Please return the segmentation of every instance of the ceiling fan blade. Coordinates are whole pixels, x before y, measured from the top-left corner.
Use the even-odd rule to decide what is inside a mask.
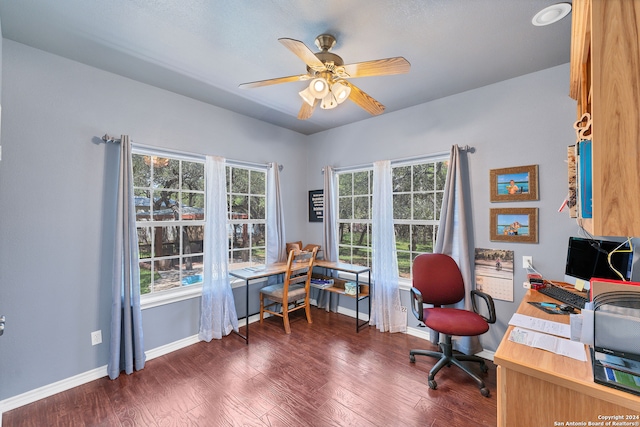
[[[347,64],[339,68],[339,76],[343,69],[345,74],[343,77],[361,77],[385,75],[400,74],[409,72],[410,68],[410,64],[404,57],[395,57],[369,61],[351,64]]]
[[[318,104],[318,100],[316,99],[313,106],[311,106],[306,102],[304,100],[298,114],[298,119],[301,120],[305,120],[311,117],[315,109]]]
[[[294,39],[286,38],[281,38],[277,40],[286,47],[301,59],[303,60],[308,67],[316,71],[323,71],[327,69],[321,60],[316,57],[313,51],[312,51],[302,42]]]
[[[349,99],[362,108],[366,111],[373,115],[378,115],[384,112],[385,106],[351,83],[350,82],[346,82],[351,88]]]
[[[289,82],[309,80],[312,77],[307,74],[302,74],[304,75],[299,75],[283,77],[252,82],[244,83],[239,85],[239,88],[243,89],[259,87]]]

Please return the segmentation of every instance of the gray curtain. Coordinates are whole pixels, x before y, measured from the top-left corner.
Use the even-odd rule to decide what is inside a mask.
[[[465,285],[465,300],[457,304],[455,308],[473,309],[469,294],[474,287],[474,269],[473,264],[474,252],[473,232],[467,157],[462,154],[466,152],[454,144],[451,149],[449,166],[447,174],[438,230],[434,252],[446,254],[452,257],[458,263]],[[460,337],[454,340],[454,348],[466,354],[474,354],[483,350],[478,337]],[[437,341],[436,335],[432,334],[432,341]]]
[[[111,332],[108,374],[111,379],[117,378],[123,368],[127,374],[144,368],[145,360],[140,299],[138,244],[135,220],[135,209],[133,187],[133,174],[131,158],[131,145],[128,135],[122,135],[120,146],[119,177],[118,189],[113,279],[112,288]]]
[[[286,245],[285,226],[284,209],[282,201],[279,174],[279,168],[278,164],[274,162],[269,164],[269,168],[267,172],[267,213],[267,246],[266,263],[269,264],[286,261]],[[271,281],[278,279],[275,276]]]

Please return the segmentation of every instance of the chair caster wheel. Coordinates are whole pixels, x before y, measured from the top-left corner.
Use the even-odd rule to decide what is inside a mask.
[[[410,361],[411,363],[415,363],[415,359],[416,360],[414,355],[412,354],[410,354]]]
[[[485,397],[489,397],[490,396],[490,392],[488,388],[484,387],[480,389],[481,394]]]
[[[481,370],[483,373],[487,373],[488,372],[488,368],[485,363],[482,363],[480,366]]]
[[[437,384],[435,380],[429,380],[428,383],[429,387],[433,390],[437,389]]]

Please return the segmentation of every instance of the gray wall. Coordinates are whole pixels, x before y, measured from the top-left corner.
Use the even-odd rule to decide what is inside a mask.
[[[322,188],[323,178],[320,172],[324,165],[343,166],[358,165],[373,161],[448,152],[453,144],[473,146],[476,152],[467,155],[472,192],[472,211],[475,247],[513,250],[515,255],[514,302],[496,301],[499,321],[481,339],[486,350],[495,351],[506,329],[506,324],[517,307],[525,291],[522,284],[526,279],[525,271],[520,268],[522,255],[533,255],[534,266],[550,278],[563,279],[568,236],[577,233],[577,227],[566,212],[559,214],[557,210],[567,193],[566,147],[574,142],[575,102],[569,98],[569,66],[567,64],[485,87],[311,136],[307,157],[309,190]],[[489,169],[532,164],[539,164],[539,202],[489,203]],[[494,242],[489,241],[489,209],[505,207],[539,207],[539,244],[521,244]],[[322,242],[322,224],[308,223],[308,240]],[[408,318],[410,325],[417,324],[410,312]],[[401,296],[408,305],[408,291]]]
[[[109,333],[110,287],[116,147],[99,142],[99,135],[127,133],[138,143],[256,162],[276,161],[286,167],[281,175],[284,189],[288,241],[321,242],[321,224],[307,222],[307,190],[322,188],[322,165],[345,166],[445,151],[454,143],[475,146],[475,153],[469,155],[476,246],[514,249],[517,258],[532,254],[536,267],[551,277],[561,277],[566,237],[577,229],[565,214],[555,213],[566,192],[565,149],[573,140],[574,103],[568,96],[569,66],[562,66],[307,137],[3,39],[2,62],[2,161],[0,165],[0,258],[0,313],[7,316],[7,331],[0,341],[0,401],[107,364]],[[146,350],[197,334],[199,306],[198,298],[143,311]],[[535,245],[500,244],[488,242],[489,207],[532,206],[540,208],[540,243]],[[514,204],[489,204],[488,169],[529,164],[540,164],[540,201]],[[482,339],[487,349],[494,350],[523,292],[524,271],[517,269],[515,279],[515,303],[498,302],[501,323]],[[90,331],[103,331],[103,345],[90,346]],[[243,289],[238,289],[235,300],[243,301]],[[238,303],[239,314],[245,310]]]
[[[3,153],[0,165],[0,281],[0,313],[7,316],[6,332],[0,339],[0,400],[103,366],[108,360],[112,251],[117,150],[116,146],[99,142],[98,137],[104,134],[129,134],[134,142],[261,163],[275,161],[285,166],[281,173],[288,231],[293,235],[301,235],[305,228],[306,207],[295,203],[306,195],[306,183],[298,178],[304,175],[306,150],[302,135],[46,53],[8,40],[4,40],[2,95],[3,117]],[[199,303],[198,298],[143,311],[146,350],[197,334]],[[91,347],[90,331],[103,330],[103,344]],[[244,311],[244,303],[237,308]]]

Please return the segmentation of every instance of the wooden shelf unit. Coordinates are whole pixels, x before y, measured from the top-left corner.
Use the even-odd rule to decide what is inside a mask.
[[[599,236],[640,236],[640,37],[637,30],[640,26],[640,0],[573,0],[570,82],[570,96],[577,101],[577,120],[585,113],[589,113],[592,119],[593,175],[593,218],[583,220],[580,224],[592,234]]]
[[[312,284],[312,286],[334,293],[341,295],[344,295],[349,297],[356,298],[356,294],[351,294],[345,293],[345,283],[349,282],[349,280],[339,279],[341,278],[332,277],[317,273],[313,273],[312,278],[323,279],[325,280],[332,279],[334,282],[333,286],[327,287],[323,287],[316,285]],[[358,295],[359,299],[367,298],[369,295],[369,284],[360,283],[360,289]]]

